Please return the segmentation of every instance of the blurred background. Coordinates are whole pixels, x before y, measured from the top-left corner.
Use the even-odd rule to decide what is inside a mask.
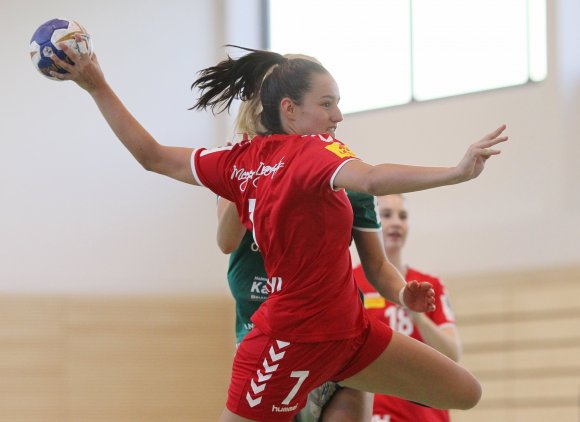
[[[0,44],[3,60],[0,103],[2,153],[0,157],[0,421],[215,421],[224,406],[234,346],[234,311],[226,280],[227,259],[215,244],[216,215],[214,194],[144,171],[115,138],[88,95],[72,83],[48,81],[32,67],[28,53],[30,37],[40,23],[55,17],[76,19],[89,31],[106,78],[138,120],[164,145],[217,146],[234,136],[231,116],[189,111],[196,97],[190,86],[199,70],[225,58],[227,43],[259,48],[279,46],[278,52],[310,53],[298,36],[317,21],[328,37],[319,43],[337,51],[322,61],[335,74],[351,113],[347,113],[336,135],[366,161],[448,166],[457,164],[468,145],[505,122],[511,139],[500,156],[490,161],[482,177],[465,184],[407,195],[413,223],[406,253],[415,265],[441,276],[451,292],[466,353],[462,363],[476,373],[484,384],[484,399],[475,410],[453,413],[456,421],[580,421],[580,186],[580,3],[576,0],[545,1],[545,71],[503,86],[439,94],[424,90],[389,104],[369,100],[372,110],[364,110],[365,97],[349,104],[345,93],[365,94],[396,86],[388,54],[376,46],[381,20],[361,2],[336,1],[335,7],[312,9],[298,2],[248,0],[88,1],[56,0],[49,2],[3,0]],[[374,17],[365,34],[371,59],[358,57],[361,46],[344,42],[344,35],[355,31],[338,12],[350,9],[359,24]],[[512,71],[511,54],[499,51],[484,63],[500,75]],[[280,21],[271,14],[284,3],[298,13]],[[440,27],[469,20],[465,10],[460,9]],[[343,77],[342,62],[355,69],[354,83]],[[485,29],[493,34],[502,15],[487,20]],[[419,87],[417,70],[401,70]],[[290,42],[274,36],[280,28],[289,35]],[[524,1],[510,0],[505,5],[530,5]],[[464,61],[476,68],[475,56]],[[385,14],[384,27],[392,28]]]

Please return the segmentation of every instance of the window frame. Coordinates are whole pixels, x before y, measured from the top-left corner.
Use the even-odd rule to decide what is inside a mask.
[[[534,85],[542,82],[548,79],[549,75],[548,52],[548,0],[526,0],[526,36],[527,79],[522,83],[512,84],[456,93],[423,99],[417,98],[415,85],[413,24],[413,0],[409,0],[409,17],[410,21],[408,34],[409,40],[410,84],[410,98],[407,102],[390,105],[354,110],[355,111],[345,111],[344,114],[354,114],[371,111],[404,106],[416,103],[423,103],[468,95],[474,95],[530,85]],[[532,39],[534,35],[530,33],[530,15],[529,4],[533,1],[542,1],[544,13],[543,30],[542,36],[543,50],[540,54],[543,56],[544,69],[542,75],[544,77],[534,78],[534,71],[532,68],[532,62],[536,57],[532,57],[531,48]],[[261,31],[262,49],[271,50],[271,36],[270,3],[277,0],[261,0],[262,26]],[[536,34],[536,43],[539,37]]]

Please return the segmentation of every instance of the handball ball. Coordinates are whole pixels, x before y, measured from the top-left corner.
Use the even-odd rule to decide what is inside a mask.
[[[52,19],[39,26],[32,36],[30,43],[30,54],[32,62],[38,71],[48,78],[55,80],[60,80],[49,75],[49,71],[53,71],[64,74],[68,72],[55,64],[50,58],[52,54],[56,54],[59,58],[72,64],[70,60],[63,51],[57,48],[57,44],[64,43],[78,52],[92,54],[92,43],[89,35],[83,27],[78,22],[67,19]],[[80,35],[82,39],[79,43],[75,39],[76,34]]]

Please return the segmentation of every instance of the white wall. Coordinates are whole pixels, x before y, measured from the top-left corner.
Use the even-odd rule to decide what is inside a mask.
[[[2,3],[3,24],[1,28],[0,49],[4,61],[0,104],[2,152],[0,159],[1,220],[0,291],[61,292],[166,292],[225,290],[225,284],[215,276],[224,272],[225,260],[214,245],[215,197],[210,193],[144,171],[120,145],[99,114],[89,96],[72,83],[48,81],[34,70],[28,57],[28,43],[33,32],[40,23],[54,17],[70,17],[82,23],[92,35],[95,49],[109,81],[137,118],[162,143],[187,146],[214,145],[226,136],[223,120],[213,119],[210,113],[188,111],[195,98],[189,88],[198,70],[214,63],[223,56],[223,2],[211,0],[167,0],[82,1],[58,0],[47,2],[25,0]]]
[[[117,142],[87,95],[72,84],[47,81],[33,70],[28,57],[28,40],[38,24],[53,17],[71,17],[81,22],[92,34],[95,48],[109,81],[143,125],[162,143],[192,146],[219,144],[231,134],[230,120],[187,110],[195,98],[189,89],[196,71],[223,58],[223,43],[251,44],[257,33],[244,19],[255,11],[260,0],[247,1],[242,8],[238,0],[98,1],[55,0],[49,3],[25,0],[2,2],[4,23],[0,29],[0,50],[4,62],[0,95],[0,139],[3,147],[0,156],[0,292],[107,293],[187,293],[226,292],[226,260],[214,246],[215,210],[213,194],[143,171]],[[347,116],[338,135],[369,162],[389,161],[418,164],[451,165],[459,160],[467,144],[506,121],[512,140],[501,156],[491,161],[483,177],[468,184],[409,195],[413,227],[407,255],[417,266],[445,275],[536,267],[580,262],[580,218],[579,165],[580,60],[578,50],[580,7],[575,0],[561,0],[550,4],[550,64],[548,80],[538,84]],[[233,5],[236,13],[225,13]]]
[[[482,177],[466,184],[408,195],[412,230],[405,255],[411,263],[437,274],[458,276],[464,273],[506,271],[576,263],[580,262],[580,126],[580,28],[577,23],[580,17],[580,3],[574,0],[559,0],[549,3],[549,72],[548,79],[540,83],[347,116],[339,134],[360,156],[371,162],[387,161],[423,165],[455,165],[467,146],[502,123],[508,123],[510,140],[499,157],[491,158]]]

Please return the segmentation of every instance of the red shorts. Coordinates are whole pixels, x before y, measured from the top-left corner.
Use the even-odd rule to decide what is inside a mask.
[[[384,351],[392,337],[392,330],[380,321],[371,317],[368,325],[361,335],[351,339],[314,343],[291,343],[268,337],[256,327],[244,338],[237,351],[233,365],[231,381],[228,393],[227,408],[239,416],[260,421],[290,421],[306,403],[309,392],[327,381],[339,381],[350,377],[364,369]]]

